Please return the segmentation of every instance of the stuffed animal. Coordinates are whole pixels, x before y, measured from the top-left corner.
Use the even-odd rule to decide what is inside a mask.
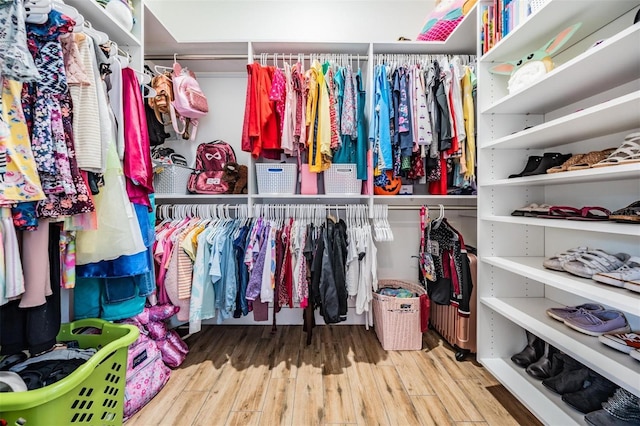
[[[540,79],[554,68],[554,64],[551,57],[555,53],[567,42],[580,27],[582,23],[577,23],[572,26],[565,29],[539,49],[526,55],[517,61],[512,61],[497,65],[490,69],[491,73],[497,74],[510,75],[508,86],[509,95],[528,87]]]
[[[224,174],[222,178],[227,183],[229,188],[227,194],[247,194],[248,176],[248,167],[234,162],[229,162],[224,167]]]
[[[238,172],[238,178],[236,182],[234,190],[234,194],[248,194],[248,167],[244,165],[240,165]]]

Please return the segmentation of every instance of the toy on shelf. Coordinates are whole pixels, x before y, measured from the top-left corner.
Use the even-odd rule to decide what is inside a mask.
[[[530,86],[552,70],[555,66],[551,57],[554,53],[558,52],[580,27],[583,23],[577,23],[572,26],[565,29],[539,49],[524,56],[517,61],[511,61],[497,65],[491,68],[490,72],[495,74],[510,75],[508,83],[508,90],[510,95]]]

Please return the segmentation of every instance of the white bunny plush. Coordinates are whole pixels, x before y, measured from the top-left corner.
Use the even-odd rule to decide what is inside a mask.
[[[580,27],[582,23],[577,23],[572,26],[565,29],[539,49],[526,55],[517,61],[510,61],[495,66],[490,69],[490,73],[507,75],[511,76],[508,82],[508,90],[510,95],[529,86],[540,79],[554,68],[554,64],[551,57],[555,53],[567,42]]]

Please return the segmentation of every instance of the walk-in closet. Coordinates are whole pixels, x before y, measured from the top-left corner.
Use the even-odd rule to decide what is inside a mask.
[[[640,425],[640,7],[640,0],[390,0],[386,1],[138,0],[0,0],[0,371],[0,424],[13,425],[420,425]]]

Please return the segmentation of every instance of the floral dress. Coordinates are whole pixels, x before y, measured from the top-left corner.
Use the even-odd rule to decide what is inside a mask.
[[[90,212],[95,209],[85,181],[77,166],[73,141],[72,120],[72,105],[67,83],[62,47],[59,39],[60,35],[71,32],[75,23],[68,17],[55,11],[50,12],[48,22],[41,25],[28,25],[29,47],[37,67],[43,78],[36,83],[25,84],[23,90],[23,103],[27,123],[31,131],[32,147],[45,194],[47,199],[37,204],[37,216],[53,218]]]
[[[2,85],[2,91],[0,107],[0,151],[5,159],[5,173],[0,176],[0,206],[6,206],[21,202],[41,200],[45,198],[41,185],[31,147],[30,140],[20,100],[20,92],[22,84],[18,82],[4,79]]]

